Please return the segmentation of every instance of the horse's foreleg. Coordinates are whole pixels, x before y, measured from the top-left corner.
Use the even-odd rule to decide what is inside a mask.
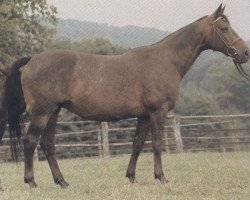
[[[44,133],[41,138],[40,145],[45,155],[50,167],[55,183],[60,185],[62,188],[66,188],[69,184],[65,181],[59,168],[55,155],[55,134],[56,130],[57,114],[51,117],[47,126]]]
[[[154,157],[154,172],[155,178],[160,180],[161,183],[165,183],[168,182],[164,175],[162,167],[162,163],[161,156],[164,145],[163,138],[164,127],[166,118],[166,110],[164,109],[160,109],[150,114],[150,125],[152,138],[152,142]]]
[[[132,148],[132,152],[131,156],[127,170],[126,174],[126,178],[127,176],[132,184],[133,183],[136,181],[135,178],[135,172],[137,161],[142,149],[147,136],[150,129],[149,124],[149,119],[142,119],[138,118],[138,120],[135,134],[135,138],[133,142]]]
[[[34,151],[37,146],[38,141],[40,136],[43,132],[46,126],[49,119],[49,115],[45,114],[41,114],[37,115],[38,114],[33,114],[31,123],[29,127],[28,131],[23,141],[24,141],[24,145],[25,165],[25,171],[24,182],[29,184],[30,187],[33,188],[37,187],[37,185],[34,179],[34,175],[33,162]]]

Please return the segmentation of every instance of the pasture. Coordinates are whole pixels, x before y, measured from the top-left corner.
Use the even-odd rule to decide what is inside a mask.
[[[237,153],[199,153],[163,154],[163,164],[165,175],[171,181],[167,184],[163,185],[156,181],[153,176],[153,161],[152,154],[143,153],[139,159],[137,171],[137,177],[138,183],[132,184],[125,178],[125,173],[129,159],[129,155],[125,155],[103,159],[98,158],[76,159],[58,160],[65,178],[71,185],[66,189],[61,189],[60,186],[56,186],[53,182],[48,164],[44,161],[35,162],[35,170],[36,180],[39,186],[39,189],[29,189],[28,185],[24,185],[23,180],[23,162],[18,165],[11,163],[0,163],[1,179],[5,191],[0,194],[0,200],[16,199],[21,200],[40,200],[85,199],[89,200],[93,199],[108,200],[123,200],[127,199],[132,200],[148,199],[152,200],[157,199],[185,200],[189,199],[210,200],[233,200],[235,199],[246,200],[250,199],[250,152],[239,152]]]

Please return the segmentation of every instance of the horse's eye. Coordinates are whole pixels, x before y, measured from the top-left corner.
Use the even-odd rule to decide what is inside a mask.
[[[221,30],[223,33],[227,33],[229,30],[229,28],[228,27],[225,27],[221,28]]]

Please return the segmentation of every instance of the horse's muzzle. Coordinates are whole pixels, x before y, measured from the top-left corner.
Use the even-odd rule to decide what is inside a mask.
[[[243,61],[246,62],[249,60],[249,56],[250,54],[249,49],[245,51]]]
[[[236,61],[238,64],[242,64],[248,62],[250,53],[249,54],[249,49],[246,50],[242,53],[240,54],[236,53],[235,55],[231,56],[235,62]]]

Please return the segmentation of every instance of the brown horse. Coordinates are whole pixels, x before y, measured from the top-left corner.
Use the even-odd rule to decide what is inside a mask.
[[[51,169],[55,183],[64,188],[68,186],[59,169],[55,156],[55,146],[54,137],[57,118],[61,108],[65,108],[85,119],[104,121],[118,120],[137,116],[138,120],[131,156],[126,175],[131,182],[135,182],[135,172],[137,160],[149,131],[151,131],[154,160],[154,176],[163,183],[168,182],[163,173],[161,156],[162,152],[164,124],[167,112],[173,108],[178,97],[181,80],[201,52],[208,49],[213,49],[233,58],[239,71],[244,75],[240,64],[249,61],[249,50],[247,46],[231,27],[227,17],[223,14],[225,7],[220,6],[212,15],[204,17],[186,26],[170,35],[158,43],[148,46],[133,49],[121,55],[108,56],[94,55],[69,51],[54,51],[42,53],[29,58],[21,58],[13,64],[6,82],[6,93],[9,123],[11,136],[21,137],[20,116],[27,104],[32,112],[31,124],[24,138],[25,170],[24,181],[32,187],[37,186],[34,179],[33,162],[34,151],[40,138],[40,144],[45,154]]]

